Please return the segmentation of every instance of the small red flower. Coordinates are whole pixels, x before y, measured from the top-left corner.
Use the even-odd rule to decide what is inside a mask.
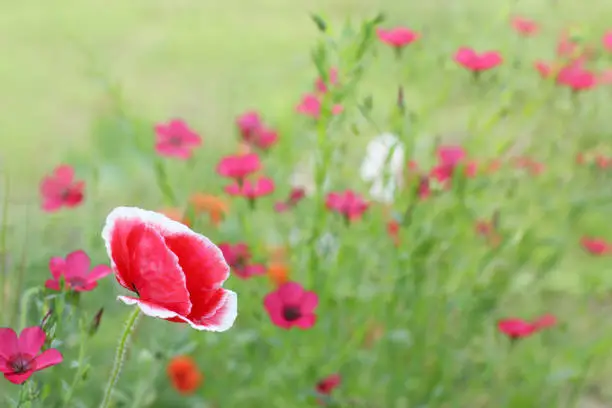
[[[396,27],[396,28],[385,30],[387,29],[378,28],[376,31],[378,37],[380,41],[393,47],[398,48],[402,48],[416,41],[420,37],[419,33],[416,32],[404,27]]]
[[[36,326],[23,329],[18,338],[16,331],[10,328],[0,328],[0,372],[2,372],[7,380],[15,384],[23,384],[34,372],[39,371],[62,362],[63,358],[60,352],[56,349],[47,349],[41,353],[42,347],[46,339],[46,333],[39,327]]]
[[[250,200],[254,200],[260,197],[272,194],[274,192],[275,186],[272,179],[265,177],[260,177],[255,180],[244,180],[242,184],[234,183],[225,188],[226,193],[233,196],[240,196]]]
[[[251,139],[245,140],[253,146],[262,150],[268,150],[277,143],[279,139],[278,132],[272,129],[265,126],[263,126],[256,130],[250,138]]]
[[[597,165],[600,169],[604,169],[612,165],[612,159],[609,159],[604,156],[600,155],[597,155],[595,161]]]
[[[606,255],[612,253],[612,245],[602,238],[594,237],[583,237],[580,241],[583,248],[588,252],[593,255],[601,256],[602,255]]]
[[[553,75],[557,76],[557,70],[553,68],[553,66],[549,63],[545,61],[539,60],[534,62],[534,66],[535,68],[539,73],[542,78],[547,79]]]
[[[461,47],[456,53],[454,59],[458,64],[474,72],[481,72],[492,69],[500,65],[503,61],[503,60],[499,52],[495,51],[490,51],[478,53],[471,48],[465,47]]]
[[[44,177],[40,185],[40,191],[42,198],[42,209],[46,212],[53,212],[57,211],[63,207],[73,208],[81,204],[84,198],[84,189],[85,185],[84,181],[74,180],[74,170],[71,166],[65,165],[60,165],[54,169],[53,174]]]
[[[263,125],[262,120],[258,112],[254,111],[249,111],[240,115],[236,120],[236,124],[241,134],[243,140],[248,141],[252,138],[254,133],[258,131]]]
[[[106,265],[97,265],[90,270],[91,262],[89,257],[83,250],[77,250],[67,255],[65,259],[58,257],[51,258],[49,262],[49,268],[52,275],[53,279],[48,279],[45,283],[45,287],[52,290],[59,291],[61,287],[60,282],[62,276],[65,281],[66,287],[77,292],[90,291],[97,287],[97,281],[112,273],[111,268]]]
[[[204,378],[195,361],[190,356],[177,356],[172,358],[166,368],[167,374],[173,386],[180,394],[187,395],[193,394],[200,386]]]
[[[198,147],[202,144],[202,139],[196,132],[189,128],[187,124],[182,120],[178,119],[174,119],[165,124],[159,124],[155,126],[156,140],[155,149],[160,156],[176,158],[186,160],[190,158],[192,154],[192,150]]]
[[[285,201],[277,202],[274,207],[276,212],[284,212],[294,207],[305,197],[306,193],[305,189],[300,187],[294,187],[291,191],[288,198]]]
[[[574,57],[578,51],[580,45],[571,40],[569,31],[570,30],[566,29],[562,31],[557,44],[557,56],[562,57]]]
[[[241,183],[244,178],[260,170],[262,166],[259,156],[254,153],[249,153],[233,156],[227,156],[221,159],[216,170],[219,175],[234,179]]]
[[[525,337],[527,337],[539,331],[556,325],[557,321],[553,315],[547,314],[532,322],[526,321],[522,319],[514,318],[503,319],[498,322],[498,327],[499,331],[514,340]]]
[[[612,30],[608,30],[602,37],[602,42],[603,46],[607,51],[612,52]]]
[[[437,150],[438,162],[436,166],[431,170],[430,175],[436,179],[439,183],[447,183],[453,176],[455,168],[464,161],[467,155],[464,149],[459,146],[440,146]]]
[[[539,30],[539,26],[535,21],[525,18],[519,16],[515,16],[511,21],[512,26],[518,34],[525,36],[532,36],[536,34]]]
[[[315,118],[319,118],[321,111],[321,102],[318,96],[313,94],[305,94],[300,102],[296,108],[296,111],[301,114]],[[332,107],[332,114],[335,115],[339,114],[343,111],[343,107],[337,104]]]
[[[329,72],[327,83],[325,83],[321,77],[317,78],[315,85],[315,90],[323,94],[327,93],[329,89],[329,86],[337,86],[339,81],[338,80],[338,68],[332,67]]]
[[[598,83],[598,78],[596,74],[583,68],[580,64],[575,64],[564,67],[560,70],[557,76],[557,83],[560,85],[566,86],[577,92],[587,90],[595,87]]]
[[[316,390],[319,394],[328,395],[336,388],[341,384],[341,378],[340,374],[333,374],[319,381],[316,385]]]
[[[343,192],[329,192],[326,198],[326,207],[330,210],[336,212],[345,217],[348,222],[360,219],[365,211],[369,208],[369,203],[364,200],[360,195],[351,190],[347,190]]]
[[[392,220],[387,222],[387,233],[391,238],[393,242],[396,247],[399,246],[400,242],[399,237],[399,233],[401,225],[398,221],[394,220]]]
[[[248,246],[244,243],[238,243],[233,245],[228,243],[223,243],[218,245],[226,261],[233,270],[236,275],[242,279],[247,279],[257,275],[266,275],[266,266],[259,264],[251,264],[251,254]]]
[[[287,282],[280,286],[277,290],[266,295],[264,302],[264,306],[268,313],[273,324],[284,329],[289,329],[296,326],[302,329],[307,329],[312,327],[316,321],[316,315],[314,312],[318,304],[318,296],[314,292],[304,290],[302,286],[295,282]]]
[[[118,299],[129,305],[137,305],[144,314],[174,322],[187,323],[196,330],[225,331],[232,327],[237,315],[237,294],[221,287],[229,275],[229,268],[219,248],[206,237],[194,232],[183,224],[172,220],[161,214],[132,207],[117,207],[108,216],[102,234],[115,276],[120,285],[137,295],[135,296],[119,296]]]

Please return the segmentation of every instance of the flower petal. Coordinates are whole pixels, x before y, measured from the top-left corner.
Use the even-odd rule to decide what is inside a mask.
[[[296,325],[301,329],[307,329],[313,327],[316,322],[316,315],[312,314],[307,315],[303,316],[295,322],[295,326]]]
[[[317,307],[318,303],[318,297],[315,292],[309,291],[305,291],[302,296],[300,303],[300,309],[303,314],[307,314],[311,313]]]
[[[155,317],[163,319],[168,319],[177,317],[179,315],[177,313],[161,307],[156,304],[142,300],[137,298],[126,296],[118,296],[117,299],[128,305],[137,305],[144,314],[148,316]]]
[[[304,292],[304,291],[301,285],[295,282],[287,282],[281,286],[278,290],[278,294],[284,304],[291,303],[295,303],[299,302]]]
[[[23,384],[33,373],[33,371],[27,371],[27,372],[20,374],[5,373],[4,376],[6,379],[12,383],[17,384]]]
[[[201,293],[198,297],[192,297],[193,306],[192,311],[186,318],[182,316],[177,316],[182,320],[188,323],[193,329],[220,332],[226,331],[232,327],[237,316],[237,293],[220,288],[216,290],[205,293]]]
[[[60,288],[59,280],[49,279],[45,281],[45,287],[51,290],[58,291],[62,288]]]
[[[29,327],[22,330],[19,336],[18,343],[19,351],[22,353],[28,354],[31,356],[37,355],[40,351],[43,345],[46,338],[46,335],[42,328],[38,326],[32,326],[34,327]]]
[[[36,365],[35,368],[35,372],[60,363],[63,361],[63,357],[61,353],[56,349],[48,349],[35,358]]]
[[[166,230],[182,232],[190,231],[188,227],[157,213],[130,207],[118,207],[109,214],[102,235],[106,243],[106,247],[118,280],[121,285],[139,294],[143,301],[151,303],[162,309],[172,310],[178,314],[187,315],[191,309],[191,304],[187,290],[185,276],[179,264],[176,255],[169,250],[160,232],[163,226]]]
[[[13,355],[19,351],[18,344],[18,338],[16,333],[13,329],[9,328],[0,328],[0,359],[3,358],[7,361]]]
[[[96,265],[91,271],[87,277],[88,282],[94,282],[103,278],[112,273],[112,271],[110,267],[106,265]]]
[[[85,277],[90,267],[90,259],[86,252],[82,250],[77,250],[67,255],[65,262],[65,276],[67,279],[73,277]]]
[[[55,279],[59,279],[62,274],[64,273],[65,269],[65,261],[63,258],[59,257],[52,257],[49,262],[49,269],[52,275]]]

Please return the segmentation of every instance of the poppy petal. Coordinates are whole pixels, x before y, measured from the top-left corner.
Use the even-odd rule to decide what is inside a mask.
[[[48,349],[35,358],[36,365],[35,371],[41,370],[51,366],[59,364],[63,361],[63,357],[61,353],[56,349]]]
[[[148,316],[164,319],[176,318],[178,315],[177,313],[164,308],[156,304],[140,299],[128,296],[118,296],[117,299],[128,305],[137,305],[144,314]]]
[[[205,293],[201,293],[196,297],[192,297],[193,306],[192,311],[188,317],[178,316],[178,318],[186,322],[194,329],[218,332],[222,332],[231,328],[237,316],[237,293],[221,288],[216,290]]]

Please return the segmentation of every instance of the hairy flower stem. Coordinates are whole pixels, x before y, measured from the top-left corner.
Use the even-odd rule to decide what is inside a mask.
[[[100,404],[100,408],[109,408],[112,400],[112,394],[118,380],[123,364],[128,344],[131,338],[131,334],[140,314],[140,309],[136,306],[126,321],[124,331],[118,345],[113,366],[109,380],[105,390],[103,399]]]

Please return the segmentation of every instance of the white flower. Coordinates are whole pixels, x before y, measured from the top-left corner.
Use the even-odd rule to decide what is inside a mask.
[[[368,143],[365,156],[362,162],[360,173],[362,180],[371,183],[370,195],[373,199],[384,202],[393,202],[396,190],[402,182],[403,169],[405,165],[405,149],[403,143],[394,134],[387,133],[378,136]]]

